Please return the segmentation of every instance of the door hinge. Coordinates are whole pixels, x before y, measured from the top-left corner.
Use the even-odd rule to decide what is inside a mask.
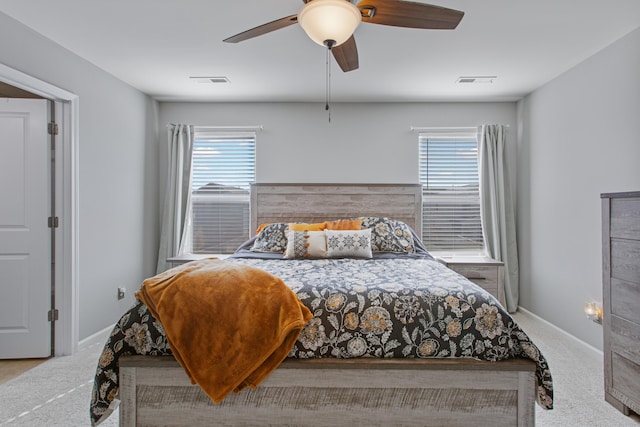
[[[56,215],[56,217],[48,217],[48,227],[51,228],[58,228],[59,226],[59,219]]]
[[[58,135],[59,131],[59,129],[58,124],[54,122],[50,122],[49,124],[48,122],[48,133],[51,135]]]
[[[58,309],[52,309],[54,310],[49,310],[48,315],[48,320],[49,322],[56,321],[59,319],[59,313]]]

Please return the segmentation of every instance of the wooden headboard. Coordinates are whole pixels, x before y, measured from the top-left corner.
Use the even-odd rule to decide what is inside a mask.
[[[328,220],[365,216],[388,217],[405,222],[420,236],[422,217],[422,187],[418,184],[264,184],[260,183],[251,185],[251,226],[254,231],[259,224],[278,222],[320,222]]]

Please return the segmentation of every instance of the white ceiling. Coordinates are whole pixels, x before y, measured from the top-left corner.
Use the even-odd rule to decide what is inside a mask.
[[[159,100],[204,101],[325,101],[325,50],[310,40],[297,24],[238,44],[222,43],[223,39],[255,26],[299,12],[304,2],[300,0],[0,0],[0,10],[122,80]],[[417,30],[362,23],[355,32],[360,61],[360,69],[344,74],[333,61],[331,83],[332,101],[508,101],[517,100],[640,26],[640,0],[442,0],[429,3],[464,11],[465,16],[456,30]],[[459,76],[498,76],[491,84],[455,84]],[[190,76],[227,76],[231,83],[206,85],[192,82]]]

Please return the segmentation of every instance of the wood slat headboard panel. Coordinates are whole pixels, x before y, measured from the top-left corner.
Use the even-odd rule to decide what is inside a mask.
[[[251,226],[254,231],[259,224],[278,222],[320,222],[328,220],[365,216],[388,217],[405,222],[420,236],[422,216],[422,187],[418,184],[260,184],[251,185]]]

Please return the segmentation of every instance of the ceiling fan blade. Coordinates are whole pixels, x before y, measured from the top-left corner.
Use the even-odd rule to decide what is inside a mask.
[[[223,40],[223,42],[232,43],[236,43],[268,33],[298,23],[297,15],[291,15],[259,26],[240,33]]]
[[[362,12],[362,21],[377,24],[400,27],[426,29],[455,29],[464,15],[464,12],[433,5],[400,0],[363,0],[356,4]]]
[[[333,55],[336,61],[342,70],[342,71],[347,72],[358,69],[359,65],[358,52],[354,36],[352,35],[347,41],[342,44],[331,49]]]

